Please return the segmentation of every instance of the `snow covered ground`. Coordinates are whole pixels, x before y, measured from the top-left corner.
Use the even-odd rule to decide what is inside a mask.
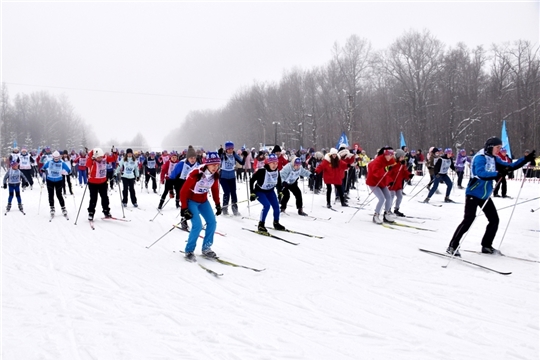
[[[47,195],[44,189],[39,210],[40,186],[22,194],[26,217],[14,209],[2,218],[2,359],[318,359],[539,359],[539,263],[463,252],[463,258],[512,274],[504,276],[453,260],[446,269],[447,259],[419,252],[419,247],[444,252],[452,234],[462,218],[463,204],[444,204],[441,208],[418,203],[428,191],[409,201],[412,188],[407,188],[401,210],[408,215],[435,218],[413,225],[437,231],[432,232],[403,228],[397,231],[371,223],[372,201],[366,210],[361,210],[348,222],[356,210],[335,205],[338,212],[325,209],[325,195],[304,194],[305,210],[313,216],[332,219],[325,221],[299,217],[294,210],[294,197],[289,203],[289,216],[282,216],[281,223],[291,229],[325,237],[320,239],[273,231],[277,235],[300,244],[296,246],[245,231],[242,227],[255,228],[256,220],[218,216],[218,230],[227,236],[216,236],[213,248],[221,258],[266,271],[256,272],[199,259],[199,263],[225,275],[217,279],[194,264],[184,261],[178,250],[184,248],[188,233],[175,229],[149,249],[145,248],[180,221],[171,201],[152,223],[159,197],[137,187],[140,211],[130,206],[124,211],[127,222],[101,220],[96,212],[95,231],[87,223],[88,192],[84,198],[82,214],[74,225],[84,188],[75,187],[75,195],[66,198],[70,221],[58,215],[49,223]],[[508,255],[539,260],[539,215],[530,211],[540,205],[539,199],[517,206],[501,248]],[[463,249],[479,250],[486,219],[480,216],[463,242]],[[510,208],[499,211],[500,223],[494,246],[498,248],[511,212]],[[540,196],[538,183],[524,183],[519,201]],[[257,218],[262,207],[256,203],[240,203],[241,214]],[[111,194],[112,215],[123,219],[118,191]],[[350,204],[355,205],[358,195],[363,202],[368,193],[362,179],[358,191],[352,190]],[[517,196],[521,183],[510,181],[508,195]],[[497,208],[512,205],[515,200],[495,198]],[[239,201],[247,198],[245,183],[238,183]],[[452,199],[464,202],[463,190],[454,189]],[[1,190],[1,207],[6,205],[7,191]],[[433,203],[442,203],[443,194],[433,196]]]

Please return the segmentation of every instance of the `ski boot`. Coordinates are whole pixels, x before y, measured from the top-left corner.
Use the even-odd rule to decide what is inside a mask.
[[[110,218],[108,219],[112,218],[112,215],[110,214],[110,210],[105,210],[103,211],[105,218]]]
[[[403,213],[399,211],[399,208],[395,208],[394,210],[394,214],[397,216],[401,217],[405,217],[405,213],[404,215]]]
[[[373,220],[374,223],[378,224],[382,224],[383,222],[380,218],[379,214],[377,213],[375,213],[372,220]]]
[[[301,207],[299,210],[298,208],[298,214],[301,216],[307,216],[309,215],[305,213]]]
[[[422,202],[425,203],[429,203],[430,199],[429,197],[427,198]]]
[[[185,256],[185,260],[191,262],[196,262],[196,257],[193,252],[186,252],[184,258]]]
[[[448,197],[445,197],[444,202],[447,203],[456,203]]]
[[[394,223],[395,217],[395,215],[390,212],[385,212],[383,218],[383,222],[390,223]]]
[[[52,206],[50,208],[50,213],[51,217],[55,215],[55,208],[56,207]]]
[[[181,221],[181,226],[182,230],[189,231],[189,227],[186,219],[184,218],[182,218]]]
[[[482,253],[487,254],[491,254],[496,255],[494,254],[500,255],[500,251],[492,247],[493,246],[485,247],[483,246],[481,250]]]
[[[218,257],[216,253],[209,248],[208,249],[202,250],[202,255],[206,258],[213,259],[217,259]]]
[[[277,230],[284,231],[285,229],[285,227],[278,222],[280,221],[274,221],[273,224],[274,229]]]
[[[258,232],[267,233],[268,233],[268,231],[266,227],[265,228],[265,223],[261,221],[260,221],[258,225]]]
[[[157,209],[160,210],[163,208],[164,200],[162,199],[161,198]]]
[[[459,250],[455,250],[454,248],[450,247],[448,247],[446,251],[447,254],[452,255],[452,254],[456,257],[457,257],[461,258],[461,254],[460,254]]]
[[[63,216],[67,217],[67,211],[64,205],[63,207],[61,207],[62,214]]]
[[[6,212],[9,212],[11,208],[11,203],[8,203],[6,207]]]
[[[88,215],[88,219],[89,221],[93,221],[94,219],[94,215],[93,213],[89,213]]]

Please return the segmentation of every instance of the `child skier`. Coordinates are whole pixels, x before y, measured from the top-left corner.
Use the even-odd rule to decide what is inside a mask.
[[[11,207],[11,203],[14,195],[16,196],[19,210],[23,213],[23,206],[20,194],[20,186],[21,180],[27,182],[28,184],[28,180],[24,174],[18,169],[19,163],[15,160],[10,162],[10,169],[6,173],[3,180],[3,188],[5,189],[9,187],[9,192],[8,203],[6,208],[6,212],[10,211]]]
[[[283,168],[280,172],[280,176],[282,180],[283,196],[281,203],[281,211],[284,213],[287,207],[287,203],[290,197],[290,192],[292,192],[296,199],[296,206],[298,210],[298,214],[302,216],[307,216],[303,209],[302,193],[298,186],[298,180],[300,176],[311,178],[313,178],[313,174],[302,166],[302,159],[297,157],[293,162],[286,165]]]
[[[220,215],[222,211],[220,204],[218,183],[219,177],[218,169],[221,161],[217,152],[208,152],[206,155],[206,161],[204,165],[191,171],[185,181],[180,192],[181,202],[181,214],[184,219],[191,220],[192,226],[185,249],[185,259],[192,262],[196,261],[194,253],[196,246],[197,239],[203,227],[200,216],[203,217],[206,223],[205,234],[202,249],[203,256],[210,258],[217,258],[216,253],[210,248],[213,244],[214,235],[216,228],[216,216]],[[211,191],[215,206],[216,211],[215,217],[207,197],[208,191]]]
[[[285,230],[285,227],[279,223],[280,209],[278,199],[274,190],[276,186],[281,199],[281,190],[282,186],[281,179],[278,169],[278,157],[274,154],[270,154],[267,160],[267,164],[253,175],[250,181],[250,201],[257,199],[263,206],[260,217],[258,227],[258,232],[269,233],[265,226],[265,220],[271,205],[273,209],[273,225],[275,230]]]

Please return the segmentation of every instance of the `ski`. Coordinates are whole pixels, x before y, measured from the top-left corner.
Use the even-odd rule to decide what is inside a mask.
[[[265,232],[258,231],[245,228],[241,228],[243,229],[260,235],[270,237],[279,240],[283,241],[292,245],[299,245],[299,243],[292,242],[282,238],[269,233]]]
[[[335,209],[332,207],[328,208],[327,206],[323,206],[323,207],[328,209],[339,213],[343,213],[343,211],[339,211]]]
[[[19,211],[24,215],[26,215],[26,213],[22,210]]]
[[[260,269],[254,268],[239,264],[234,263],[227,260],[224,260],[218,257],[219,258],[208,258],[203,255],[202,256],[203,258],[208,260],[211,261],[217,262],[221,264],[234,267],[238,267],[250,270],[257,272],[261,272],[265,270],[267,269]]]
[[[530,229],[529,230],[529,231],[536,232],[540,232],[540,230]]]
[[[441,206],[443,205],[439,204],[426,203],[423,201],[417,201],[420,203],[426,204],[437,207],[443,207]]]
[[[406,224],[399,223],[394,221],[394,222],[389,225],[391,225],[400,226],[414,229],[418,230],[427,231],[436,232],[437,230],[430,229],[419,227],[414,226]]]
[[[128,219],[124,219],[113,217],[105,217],[101,219],[104,220],[113,220],[125,222],[130,222],[132,221]]]
[[[52,222],[53,218],[54,218],[54,214],[50,216],[49,222]]]
[[[425,217],[411,216],[407,216],[407,215],[404,217],[412,219],[430,220],[440,220],[440,218],[433,218]]]
[[[411,223],[422,224],[426,222],[423,220],[412,219],[405,217],[398,216],[397,219],[407,222]]]
[[[381,223],[382,226],[388,229],[396,230],[400,230],[403,231],[407,230],[406,232],[414,234],[418,234],[418,232],[416,231],[409,231],[408,229],[393,227],[392,225],[394,224],[384,223],[385,222]]]
[[[326,218],[322,218],[309,215],[307,215],[307,217],[312,219],[315,220],[329,221],[332,218],[330,217]]]
[[[95,231],[94,221],[93,220],[89,220],[89,224],[93,231],[94,229]]]
[[[185,229],[181,227],[181,226],[177,224],[173,224],[173,228],[174,227],[180,230],[184,231],[188,233],[190,233],[190,230],[189,229]],[[199,234],[199,236],[197,237],[204,239],[204,236]]]
[[[197,260],[191,261],[184,257],[185,260],[189,262],[196,262],[199,266],[201,268],[210,274],[216,277],[220,277],[224,275],[215,271],[204,266],[196,261]],[[185,252],[181,250],[179,250],[180,253],[185,254]]]
[[[280,230],[278,230],[274,228],[271,228],[277,231],[282,231],[291,233],[305,236],[314,238],[323,239],[323,237],[321,236],[314,235],[305,233],[292,230],[288,229]]]
[[[493,272],[503,275],[508,275],[513,274],[510,272],[503,272],[481,265],[474,262],[463,259],[460,257],[454,257],[456,256],[452,257],[456,260],[487,270]],[[444,253],[441,253],[425,249],[420,248],[419,250],[426,253],[430,254],[447,258],[451,258],[452,256],[448,254]],[[445,267],[447,266],[442,266]]]
[[[499,255],[505,257],[507,257],[513,259],[525,261],[529,262],[540,263],[540,260],[529,259],[525,258],[517,257],[504,254],[499,252],[498,256]],[[487,254],[480,252],[482,251],[468,250],[461,250],[467,252],[480,254],[485,255],[489,255],[493,256],[493,254]]]

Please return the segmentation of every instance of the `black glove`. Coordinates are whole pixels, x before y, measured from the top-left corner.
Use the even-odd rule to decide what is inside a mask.
[[[140,179],[140,177],[137,177],[136,180],[138,183]]]
[[[392,187],[394,184],[394,182],[390,182],[389,185],[389,187]]]
[[[529,153],[529,154],[525,156],[525,161],[527,162],[531,162],[533,166],[536,157],[536,153],[534,149],[533,151]]]
[[[255,193],[251,193],[250,196],[250,201],[255,201],[257,197]]]
[[[216,210],[216,211],[215,215],[218,216],[222,214],[222,208],[220,204],[216,204],[215,208]]]
[[[511,170],[511,168],[506,166],[498,166],[497,169],[498,173],[498,177],[503,178],[507,176],[507,175]]]
[[[221,157],[223,155],[224,151],[222,147],[220,147],[217,152],[219,153],[217,154]]]
[[[407,161],[406,163],[406,160],[402,160],[399,162],[403,165],[406,165]]]
[[[193,214],[190,212],[188,208],[186,208],[181,210],[181,216],[184,217],[185,220],[189,220],[193,218]]]
[[[414,176],[415,175],[411,173],[409,176],[409,179],[412,179]]]
[[[7,189],[7,185],[5,182],[3,185],[4,190],[5,189]]]

